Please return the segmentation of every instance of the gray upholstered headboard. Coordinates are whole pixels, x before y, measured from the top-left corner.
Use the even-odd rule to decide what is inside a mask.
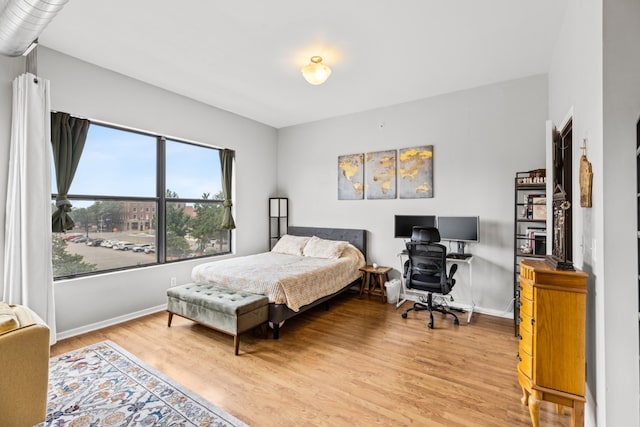
[[[302,227],[288,226],[288,234],[299,236],[316,236],[323,239],[334,240],[348,241],[361,251],[365,257],[365,261],[367,257],[366,246],[366,230],[358,229],[345,229],[331,228],[309,227]]]

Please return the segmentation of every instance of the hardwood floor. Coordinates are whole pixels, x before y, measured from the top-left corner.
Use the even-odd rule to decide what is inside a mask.
[[[106,339],[113,341],[150,365],[252,426],[531,426],[528,408],[520,404],[521,390],[517,382],[516,368],[517,340],[513,335],[512,320],[477,314],[469,325],[462,315],[460,327],[436,313],[434,331],[427,328],[428,312],[410,313],[408,319],[401,319],[401,310],[411,307],[409,301],[396,311],[394,304],[382,304],[379,298],[360,298],[350,293],[335,300],[328,311],[319,307],[288,321],[282,328],[280,340],[265,339],[251,332],[241,335],[239,356],[233,356],[233,338],[175,316],[171,327],[167,328],[167,314],[163,312],[61,341],[52,348],[52,355],[57,355]],[[562,415],[555,414],[555,406],[543,402],[540,411],[540,426],[570,426],[569,411]]]

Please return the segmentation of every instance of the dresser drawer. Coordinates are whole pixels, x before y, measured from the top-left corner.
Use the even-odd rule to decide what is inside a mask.
[[[528,280],[521,276],[520,277],[520,294],[521,296],[530,300],[533,300],[533,286],[532,282]]]
[[[524,352],[520,351],[518,355],[519,357],[518,369],[526,376],[531,379],[533,378],[532,371],[532,356]]]
[[[522,354],[523,352],[529,355],[532,355],[533,341],[533,335],[531,331],[523,327],[523,324],[521,324],[519,330],[520,337],[519,348],[519,353]]]
[[[527,332],[531,335],[533,334],[532,317],[523,312],[520,313],[520,319],[519,328],[521,335],[523,330]]]
[[[531,317],[533,316],[533,302],[530,298],[525,298],[524,295],[521,295],[520,300],[520,311]]]

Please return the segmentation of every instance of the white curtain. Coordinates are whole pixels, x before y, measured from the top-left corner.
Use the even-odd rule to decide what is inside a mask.
[[[16,78],[13,83],[13,103],[10,156],[6,208],[4,274],[2,293],[3,300],[8,303],[25,305],[37,313],[50,327],[51,344],[55,343],[56,334],[51,257],[51,198],[50,167],[51,155],[50,104],[49,81],[27,73]]]

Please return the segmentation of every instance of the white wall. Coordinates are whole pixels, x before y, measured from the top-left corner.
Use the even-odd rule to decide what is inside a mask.
[[[332,119],[280,129],[278,137],[278,186],[280,193],[290,198],[290,223],[299,226],[324,226],[348,228],[363,228],[369,231],[368,261],[393,267],[395,277],[399,276],[400,263],[397,255],[403,248],[403,240],[393,238],[394,214],[480,215],[481,243],[468,246],[468,251],[474,254],[473,281],[475,303],[485,311],[511,317],[513,290],[513,252],[514,180],[515,172],[545,167],[545,120],[547,116],[547,76],[535,76],[526,78]],[[434,145],[434,199],[365,200],[347,201],[337,199],[337,158],[341,155],[410,147],[422,145]],[[459,302],[470,302],[467,267],[461,265],[457,275],[458,281],[453,294]]]
[[[603,214],[603,243],[599,262],[604,261],[604,348],[605,368],[606,418],[606,425],[640,425],[640,395],[638,309],[637,218],[636,160],[636,124],[640,116],[640,12],[640,3],[636,0],[605,0],[603,12],[603,78]]]
[[[267,212],[268,199],[276,190],[276,129],[200,103],[92,65],[40,46],[38,58],[39,75],[51,81],[51,105],[52,109],[98,120],[235,150],[236,154],[234,199],[237,228],[233,235],[236,254],[242,255],[264,251],[268,246]],[[55,296],[57,328],[61,337],[107,323],[115,319],[120,320],[152,310],[166,303],[166,290],[170,284],[170,277],[176,277],[179,283],[189,281],[191,268],[200,261],[188,261],[65,281],[55,282]],[[0,96],[9,90],[0,103],[0,117],[3,123],[10,123],[10,106],[5,105],[10,97],[11,80],[23,70],[16,66],[18,59],[0,58]],[[0,163],[7,171],[9,133],[3,125],[0,134]],[[6,200],[6,177],[4,172],[0,193]]]
[[[593,166],[593,208],[580,208],[578,199],[574,200],[574,250],[576,265],[589,273],[587,328],[587,372],[588,398],[586,412],[586,425],[640,425],[638,355],[638,289],[636,255],[635,125],[640,113],[640,54],[636,46],[640,40],[640,5],[637,1],[570,0],[562,29],[555,51],[549,76],[549,117],[558,124],[573,109],[574,172],[574,195],[579,196],[578,175],[579,146],[583,138],[588,138],[587,155]]]

